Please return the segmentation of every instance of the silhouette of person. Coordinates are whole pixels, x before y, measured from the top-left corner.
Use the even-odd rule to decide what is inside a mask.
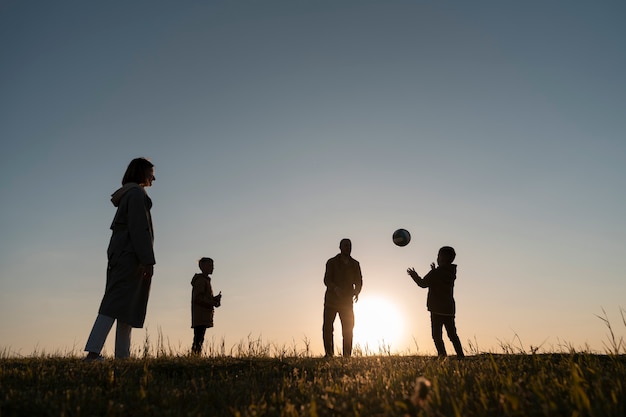
[[[407,274],[411,276],[418,286],[422,288],[428,288],[427,304],[427,308],[431,313],[431,327],[433,340],[439,357],[446,357],[447,355],[442,335],[443,327],[445,327],[449,338],[452,343],[458,357],[463,359],[464,355],[461,343],[457,333],[455,322],[455,302],[453,293],[456,276],[457,265],[452,263],[456,256],[455,250],[449,246],[443,246],[438,253],[437,260],[438,268],[432,262],[430,271],[422,279],[413,268],[407,269]]]
[[[194,275],[191,282],[192,288],[191,312],[192,320],[192,327],[194,330],[194,335],[192,349],[192,354],[200,354],[202,350],[206,329],[214,326],[214,308],[221,306],[221,292],[216,296],[213,295],[210,276],[213,272],[214,268],[214,261],[210,258],[204,257],[199,260],[198,264],[201,272]]]
[[[362,276],[359,262],[351,257],[352,245],[350,239],[342,239],[339,245],[340,253],[327,261],[325,270],[324,283],[326,287],[323,318],[323,339],[326,358],[333,356],[334,349],[333,335],[335,318],[338,313],[341,322],[343,341],[343,357],[350,357],[352,350],[354,319],[353,302],[357,302],[362,288]]]
[[[89,354],[85,357],[85,361],[104,360],[100,353],[113,324],[117,319],[115,350],[115,358],[126,358],[130,356],[131,328],[142,328],[144,323],[155,261],[153,246],[154,237],[151,213],[152,202],[144,188],[151,186],[154,180],[154,165],[145,158],[137,158],[130,161],[122,180],[122,187],[113,193],[111,200],[117,210],[111,226],[112,234],[107,252],[108,260],[105,291],[98,313],[84,350]]]

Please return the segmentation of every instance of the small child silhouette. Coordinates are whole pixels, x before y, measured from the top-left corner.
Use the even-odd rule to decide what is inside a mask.
[[[192,327],[194,330],[194,336],[192,350],[192,354],[200,354],[202,350],[205,334],[207,328],[213,327],[214,311],[215,307],[221,306],[221,292],[216,296],[213,295],[210,276],[213,272],[214,268],[214,261],[210,258],[203,257],[198,262],[201,273],[195,274],[191,282],[192,288]]]
[[[432,262],[430,271],[422,279],[412,267],[406,270],[419,287],[424,288],[429,288],[427,300],[427,307],[431,314],[431,323],[432,335],[439,357],[445,357],[447,355],[442,335],[442,328],[445,327],[449,338],[453,345],[458,358],[463,358],[464,354],[460,340],[457,334],[455,323],[455,302],[453,293],[456,276],[457,265],[452,263],[456,256],[455,250],[449,246],[444,246],[439,250],[437,260],[438,267]]]

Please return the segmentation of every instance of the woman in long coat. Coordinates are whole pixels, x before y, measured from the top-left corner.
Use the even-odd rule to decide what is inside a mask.
[[[153,230],[150,210],[153,203],[144,190],[155,181],[153,164],[145,158],[138,158],[131,161],[124,175],[121,188],[113,193],[111,200],[117,210],[111,226],[112,234],[107,252],[108,258],[107,276],[105,292],[93,327],[86,345],[85,350],[88,354],[85,361],[102,360],[100,353],[113,324],[117,319],[115,350],[115,358],[126,358],[130,356],[130,339],[132,327],[141,328],[144,323],[155,261],[153,246]]]

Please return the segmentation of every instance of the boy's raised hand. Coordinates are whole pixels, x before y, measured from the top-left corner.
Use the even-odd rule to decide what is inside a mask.
[[[419,275],[417,273],[414,268],[408,268],[407,270],[407,274],[413,278],[414,280],[416,279],[420,279]]]
[[[436,265],[433,261],[430,266],[431,266],[431,270],[435,270],[436,269]]]

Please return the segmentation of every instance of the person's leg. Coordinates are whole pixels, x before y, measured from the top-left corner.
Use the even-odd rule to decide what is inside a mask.
[[[197,354],[199,353],[199,349],[197,347],[199,335],[199,327],[201,326],[195,326],[197,327],[193,327],[193,333],[194,333],[192,345],[191,350],[192,354]]]
[[[462,358],[464,357],[464,355],[462,347],[461,342],[458,336],[455,324],[455,316],[445,316],[444,325],[446,329],[449,338],[455,350],[457,357]]]
[[[442,318],[445,317],[438,314],[431,313],[431,319],[432,335],[434,343],[438,353],[438,356],[443,357],[447,356],[447,354],[443,340],[443,323]]]
[[[337,314],[337,309],[331,306],[324,306],[323,319],[323,339],[325,352],[325,356],[329,357],[334,355],[334,343],[333,339],[334,327],[334,321]]]
[[[116,328],[115,355],[116,359],[129,358],[130,356],[131,332],[132,328],[129,324],[123,323],[118,320]]]
[[[88,353],[88,358],[94,358],[99,357],[106,340],[115,320],[110,317],[98,314],[91,331],[84,350]]]
[[[350,305],[346,307],[342,307],[339,311],[339,315],[342,327],[343,345],[343,357],[350,357],[352,352],[353,332],[355,320],[354,317],[353,305]]]
[[[194,338],[192,348],[192,353],[196,354],[200,354],[201,353],[205,335],[206,331],[206,326],[197,326],[195,327],[194,328]]]

